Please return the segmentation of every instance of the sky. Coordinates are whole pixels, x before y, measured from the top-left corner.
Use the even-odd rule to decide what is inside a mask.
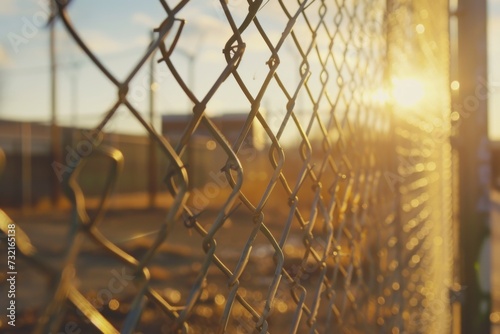
[[[2,0],[0,7],[0,119],[33,120],[47,123],[50,119],[49,31],[43,24],[47,9],[44,0]],[[165,17],[165,12],[158,1],[114,0],[76,0],[69,6],[69,13],[74,24],[84,40],[118,79],[123,80],[151,42],[151,30],[159,25]],[[57,61],[58,66],[57,107],[58,123],[67,126],[93,127],[116,100],[116,89],[75,45],[60,22],[56,25]],[[181,12],[187,20],[173,58],[174,64],[185,81],[191,85],[196,96],[201,99],[209,90],[226,64],[221,54],[225,41],[231,34],[217,0],[195,0]],[[154,71],[158,87],[155,99],[155,109],[157,113],[188,113],[193,106],[169,74],[165,64],[157,64]],[[269,52],[255,28],[245,33],[247,45],[263,45],[248,51],[239,68],[251,93],[256,94],[268,72],[267,61]],[[231,77],[213,97],[207,107],[207,113],[239,112],[248,109],[249,102]],[[149,112],[148,96],[146,90],[149,86],[149,73],[146,65],[131,82],[131,102],[146,116]],[[273,10],[275,2],[271,1],[259,15],[269,18],[262,20],[271,40],[275,43],[279,38],[286,21],[280,10]],[[299,80],[297,73],[286,71],[287,64],[297,69],[299,59],[297,51],[290,45],[284,45],[279,73],[291,89]],[[495,42],[490,32],[489,53],[489,83],[500,81],[500,64],[493,60],[500,59],[500,44]],[[500,111],[495,111],[491,106],[500,104],[500,87],[498,92],[492,88],[490,98],[490,136],[500,140],[500,126],[495,128],[492,124],[500,124]],[[127,124],[126,129],[140,131],[140,127],[122,107],[107,130],[112,131],[125,130],[116,124]],[[500,0],[490,0],[490,13],[489,28],[496,31],[500,30]],[[284,96],[266,96],[263,100],[263,107],[269,110],[285,104]],[[235,0],[230,2],[236,19],[242,19],[247,10],[246,0]],[[194,63],[194,77],[190,79],[189,61]],[[159,127],[159,116],[153,122]],[[298,103],[302,100],[308,97],[300,95]]]
[[[50,111],[48,29],[38,25],[34,15],[43,16],[44,8],[38,0],[27,1],[3,0],[0,12],[2,32],[0,42],[1,85],[0,117],[4,118],[50,120]],[[166,14],[158,1],[140,1],[129,0],[109,1],[90,0],[72,2],[69,11],[71,18],[84,40],[106,66],[119,80],[123,80],[143,54],[151,40],[151,30],[159,26]],[[102,115],[116,99],[116,87],[106,78],[99,71],[78,48],[59,23],[56,27],[57,34],[58,92],[58,118],[60,123],[66,125],[78,124],[91,127],[97,116]],[[195,66],[194,90],[200,98],[210,88],[224,64],[221,57],[224,39],[219,34],[229,36],[229,30],[223,22],[223,15],[212,1],[198,0],[198,6],[188,6],[182,13],[189,19],[182,33],[182,37],[174,55],[174,64],[184,78],[188,80],[188,66],[190,57],[194,58]],[[168,89],[168,94],[157,91],[156,110],[160,113],[167,110],[185,114],[188,108],[192,108],[187,98],[170,76],[166,79],[167,67],[163,64],[157,64],[154,72],[160,88]],[[149,111],[147,90],[149,86],[149,68],[145,65],[132,82],[130,91],[132,103],[146,115]],[[243,107],[240,93],[214,97],[210,106],[212,110],[237,111]],[[254,66],[255,75],[266,74],[266,68]],[[36,29],[27,30],[26,21],[33,23]],[[209,35],[202,32],[209,29],[214,33]],[[24,39],[17,38],[8,33],[14,33]],[[259,59],[261,65],[265,65],[265,59]],[[161,58],[158,53],[154,59]],[[128,112],[122,112],[124,118]],[[162,95],[170,97],[164,99]]]
[[[45,9],[39,0],[22,1],[4,0],[0,8],[0,26],[2,30],[0,45],[1,78],[0,85],[0,118],[50,120],[49,53],[48,49],[49,35],[47,27],[38,26],[34,14],[42,17]],[[123,80],[151,42],[151,31],[161,23],[166,14],[158,1],[135,1],[131,0],[109,1],[90,0],[86,1],[74,1],[69,8],[71,18],[84,40],[106,66],[118,79]],[[57,89],[58,101],[57,115],[59,123],[65,125],[95,126],[95,122],[116,100],[116,87],[104,77],[79,49],[59,22],[56,28],[57,33],[58,83]],[[203,53],[203,64],[199,58],[194,66],[207,66],[204,77],[195,81],[199,92],[209,84],[208,76],[215,74],[221,64],[212,64],[210,59],[215,51],[210,36],[199,37],[202,25],[224,34],[220,15],[209,1],[198,1],[201,5],[186,8],[193,17],[197,16],[202,18],[187,24],[183,32],[183,55],[179,52],[174,58],[181,74],[187,77],[188,55],[200,58],[197,54]],[[134,88],[132,102],[145,114],[149,113],[147,90],[149,86],[148,66],[144,66],[130,86]],[[156,111],[173,110],[185,113],[189,105],[187,99],[166,99],[156,98]],[[165,79],[166,65],[160,64],[155,70],[162,87],[169,86],[170,96],[184,95],[175,84]],[[26,21],[33,23],[37,31],[26,34]],[[8,33],[14,33],[18,36],[28,36],[27,40],[12,42],[13,37]],[[129,113],[123,111],[116,116],[129,117]],[[205,10],[207,14],[202,15],[196,11]],[[157,97],[163,92],[157,91]]]

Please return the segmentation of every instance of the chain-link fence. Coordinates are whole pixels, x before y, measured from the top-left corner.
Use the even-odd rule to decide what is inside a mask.
[[[74,41],[116,89],[118,98],[93,131],[84,133],[74,149],[80,154],[72,166],[55,161],[53,166],[75,211],[57,255],[41,253],[17,225],[17,245],[34,274],[24,278],[44,292],[39,307],[32,311],[34,333],[84,332],[125,333],[139,332],[316,333],[446,333],[451,327],[449,291],[452,286],[452,231],[451,150],[449,145],[448,16],[447,1],[364,0],[326,1],[212,1],[217,14],[217,30],[208,24],[202,33],[219,35],[213,42],[220,51],[212,68],[182,71],[177,58],[191,22],[185,19],[199,1],[160,1],[166,16],[147,51],[124,80],[117,79],[85,43],[86,36],[73,25],[66,1],[57,2],[57,15]],[[124,105],[149,133],[168,190],[164,217],[127,215],[111,218],[105,212],[123,164],[123,153],[101,143],[105,128]],[[189,100],[192,112],[175,126],[181,129],[176,136],[167,115],[164,133],[160,134],[131,100],[135,78],[151,57],[159,58],[158,65],[168,68],[169,78],[162,85],[177,85],[159,98]],[[97,210],[89,211],[78,180],[87,162],[101,156],[102,199]],[[237,115],[212,117],[221,99],[228,105],[243,105]],[[3,215],[0,228],[7,234],[9,219]],[[201,94],[200,84],[208,89]]]

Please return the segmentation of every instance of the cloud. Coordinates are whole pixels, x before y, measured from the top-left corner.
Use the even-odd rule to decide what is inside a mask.
[[[185,24],[182,29],[181,36],[177,44],[176,48],[189,54],[193,54],[210,50],[216,50],[219,54],[224,47],[225,42],[232,34],[231,30],[228,24],[212,14],[216,14],[213,9],[210,11],[209,3],[204,5],[188,6],[179,12],[177,18],[184,20]],[[171,43],[174,36],[179,32],[180,24],[176,23],[174,26],[173,33],[169,35],[166,41],[167,45]],[[204,7],[208,11],[203,11]]]
[[[93,30],[84,30],[81,34],[86,44],[87,44],[91,51],[98,55],[104,55],[104,56],[126,52],[133,50],[137,50],[140,54],[147,48],[150,42],[150,38],[146,35],[131,36],[127,39],[114,37],[106,34],[101,31]]]
[[[137,46],[145,48],[147,48],[150,43],[151,43],[151,39],[150,36],[146,35],[141,35],[132,39],[131,44],[133,47]]]
[[[91,50],[96,53],[103,54],[107,54],[120,52],[130,48],[131,45],[110,37],[106,35],[101,31],[87,30],[82,33],[84,39]]]
[[[159,25],[157,21],[149,15],[142,12],[138,12],[133,14],[131,21],[135,24],[141,26],[149,28],[154,28],[158,26]]]
[[[196,7],[191,7],[187,10],[181,12],[181,16],[185,13],[186,19],[185,33],[188,35],[193,35],[206,34],[212,36],[216,39],[220,38],[220,32],[229,32],[229,27],[227,23],[216,17],[209,15]]]

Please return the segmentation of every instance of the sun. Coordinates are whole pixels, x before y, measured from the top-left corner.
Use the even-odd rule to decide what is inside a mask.
[[[406,77],[408,78],[392,78],[392,97],[393,101],[397,106],[405,108],[413,108],[417,107],[423,101],[426,94],[425,89],[425,85],[423,81],[416,78]]]

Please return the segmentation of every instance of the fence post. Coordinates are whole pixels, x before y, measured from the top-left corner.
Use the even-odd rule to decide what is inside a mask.
[[[489,296],[481,288],[480,281],[485,280],[479,275],[488,275],[488,270],[479,267],[479,258],[482,245],[489,232],[489,179],[490,175],[489,152],[489,144],[487,132],[487,36],[486,32],[487,12],[486,0],[458,0],[458,75],[460,86],[458,100],[453,103],[453,111],[458,113],[460,117],[458,123],[459,183],[460,199],[459,203],[460,225],[460,249],[462,253],[461,276],[464,295],[464,301],[461,324],[463,333],[490,333],[489,319],[490,309],[490,303]]]

